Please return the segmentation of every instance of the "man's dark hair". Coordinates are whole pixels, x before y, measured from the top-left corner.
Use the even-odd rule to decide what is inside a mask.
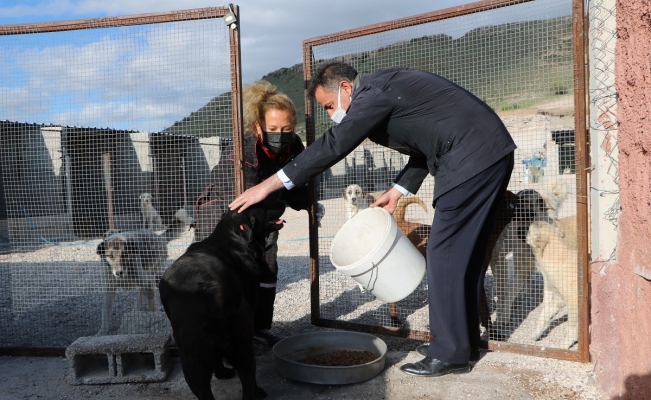
[[[348,81],[352,83],[355,79],[357,75],[357,71],[350,65],[342,62],[331,62],[319,66],[311,80],[308,87],[308,96],[314,98],[316,89],[319,87],[332,91],[337,91],[340,82],[344,80]]]

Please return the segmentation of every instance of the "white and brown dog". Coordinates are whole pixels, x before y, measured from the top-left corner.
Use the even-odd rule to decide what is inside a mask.
[[[114,233],[109,231],[104,239],[97,247],[97,253],[100,257],[103,268],[103,283],[105,295],[101,313],[101,325],[98,335],[107,335],[109,328],[110,318],[115,299],[117,288],[139,290],[136,307],[139,312],[146,301],[149,311],[156,311],[155,293],[168,256],[167,240],[165,235],[159,235],[150,230],[139,230]]]
[[[142,229],[154,230],[156,228],[160,228],[162,224],[162,220],[160,215],[153,205],[152,202],[152,194],[145,192],[139,196],[140,203],[140,207],[143,219],[143,224]]]
[[[551,224],[543,221],[536,221],[531,224],[527,236],[527,243],[531,246],[537,262],[537,266],[544,278],[544,290],[542,307],[538,319],[536,329],[531,338],[537,340],[545,333],[556,314],[566,305],[568,329],[565,337],[559,345],[563,348],[570,348],[578,339],[578,265],[576,216],[564,218]]]
[[[356,184],[351,184],[346,187],[343,192],[343,198],[345,203],[346,217],[349,219],[356,215],[360,211],[369,207],[376,199],[364,191],[360,185]]]
[[[553,181],[548,190],[538,191],[531,189],[526,189],[517,193],[518,200],[512,220],[501,233],[492,251],[490,267],[494,280],[497,299],[497,306],[495,312],[495,322],[492,326],[494,336],[501,340],[506,338],[512,331],[511,315],[513,303],[518,295],[530,278],[530,274],[538,269],[537,260],[526,238],[530,226],[534,220],[545,220],[550,223],[558,219],[558,211],[562,202],[567,196],[567,188],[565,184],[559,181]]]

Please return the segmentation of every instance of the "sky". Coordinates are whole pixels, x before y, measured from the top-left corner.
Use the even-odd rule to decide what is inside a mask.
[[[232,2],[239,6],[241,18],[240,26],[243,82],[247,83],[279,68],[290,67],[302,61],[302,40],[359,27],[473,2],[468,0],[439,0],[432,2],[417,0],[406,0],[399,2],[392,0],[333,0],[326,2],[307,0],[243,0]],[[0,25],[105,17],[217,6],[229,4],[202,0],[46,0],[0,0]]]
[[[81,30],[64,32],[0,36],[0,120],[61,125],[152,131],[162,130],[205,105],[212,98],[230,90],[230,73],[228,66],[227,30],[220,20],[201,20],[168,24],[142,25],[137,27]],[[433,2],[418,0],[332,0],[325,2],[306,0],[242,0],[234,3],[241,9],[239,21],[243,83],[248,84],[270,72],[302,62],[302,46],[303,40],[337,32],[470,3],[466,0],[440,0]],[[0,25],[26,24],[40,22],[86,19],[219,6],[228,4],[199,0],[0,0]],[[513,6],[513,13],[522,13],[522,6]],[[561,2],[566,0],[547,0],[544,4]]]

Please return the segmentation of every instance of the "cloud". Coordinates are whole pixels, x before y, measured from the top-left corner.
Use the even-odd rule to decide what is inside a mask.
[[[75,42],[76,32],[54,34],[43,42],[36,34],[20,46],[4,46],[0,40],[0,51],[14,61],[0,64],[0,108],[7,119],[10,115],[12,120],[54,123],[78,126],[96,126],[159,131],[203,106],[212,98],[230,90],[230,59],[228,47],[228,30],[218,19],[109,29],[92,40],[84,39],[82,43]],[[12,82],[12,78],[21,76],[22,87]]]
[[[234,3],[240,7],[243,82],[247,83],[279,68],[291,66],[302,61],[302,40],[357,27],[431,11],[435,8],[442,8],[466,3],[466,0],[440,0],[434,7],[430,3],[413,1],[397,3],[393,0],[365,0],[361,1],[335,0],[326,3],[301,0],[242,0]],[[211,0],[187,0],[180,2],[173,0],[51,0],[18,5],[0,7],[0,20],[11,18],[17,19],[41,16],[40,20],[85,18],[171,11],[181,9],[208,7],[217,5]]]
[[[37,35],[0,36],[0,51],[4,56],[0,61],[0,111],[4,118],[27,122],[57,122],[65,125],[115,127],[156,131],[168,126],[204,105],[213,97],[230,90],[230,72],[227,30],[221,20],[197,20],[177,23],[65,32]],[[467,0],[441,0],[435,3],[410,1],[398,3],[393,0],[333,0],[327,3],[300,0],[239,0],[243,83],[247,83],[275,70],[302,62],[304,40],[341,31],[467,3]],[[0,8],[0,23],[74,19],[113,16],[215,6],[212,0],[188,0],[181,2],[174,0],[56,0],[34,1],[5,0]],[[364,46],[382,45],[383,38],[366,39]],[[345,45],[358,52],[362,45],[353,41]]]

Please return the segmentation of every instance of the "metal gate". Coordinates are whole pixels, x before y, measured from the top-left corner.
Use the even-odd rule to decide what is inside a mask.
[[[517,238],[518,227],[510,218],[499,221],[485,281],[483,336],[490,348],[571,360],[589,360],[588,312],[587,150],[585,95],[583,2],[568,0],[489,0],[304,40],[304,71],[306,83],[321,62],[335,60],[348,62],[361,74],[393,66],[413,67],[437,73],[461,85],[482,99],[498,113],[516,141],[515,166],[508,189],[514,194],[529,188],[544,198],[549,215],[564,227],[560,231],[569,247],[567,254],[558,253],[545,260],[535,257],[529,244]],[[429,340],[426,277],[411,296],[392,305],[383,304],[369,293],[361,291],[352,279],[336,271],[328,258],[333,237],[346,220],[342,192],[349,184],[359,184],[367,192],[384,191],[407,161],[398,153],[366,141],[352,153],[321,176],[314,195],[328,210],[320,229],[311,225],[311,275],[312,323],[322,326],[404,336]],[[430,175],[415,195],[429,206],[410,205],[405,211],[405,220],[428,227],[435,212],[431,206],[435,181]],[[308,144],[314,141],[331,123],[326,113],[306,99]]]
[[[233,188],[238,195],[243,187],[241,170],[223,177],[210,174],[218,164],[242,159],[242,121],[240,46],[237,7],[228,6],[98,19],[0,26],[0,47],[3,55],[0,77],[0,179],[0,353],[60,353],[81,335],[172,332],[156,293],[161,272],[195,240],[189,224],[215,226],[204,220],[226,205],[210,187]],[[148,267],[119,268],[100,261],[102,246],[115,238],[118,231],[126,243],[148,241],[165,243],[147,257],[157,261]]]

